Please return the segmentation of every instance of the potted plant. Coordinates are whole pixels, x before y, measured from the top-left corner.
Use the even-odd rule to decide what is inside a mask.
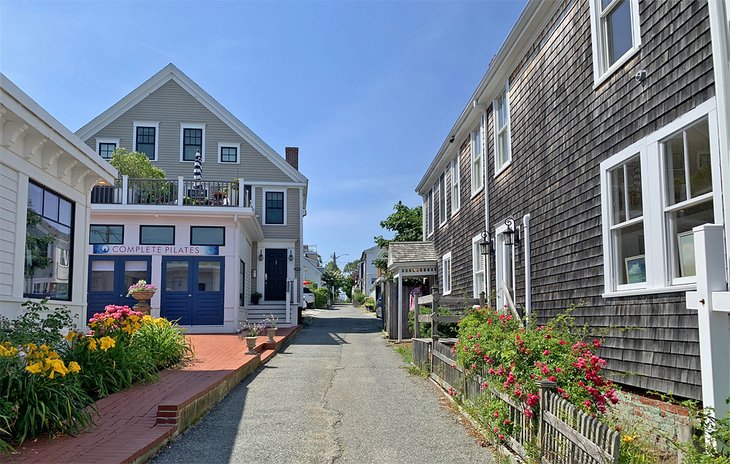
[[[157,290],[156,286],[152,284],[148,284],[145,280],[140,280],[128,288],[127,296],[130,296],[139,301],[134,307],[134,309],[146,314],[150,314],[150,306],[148,302],[154,295]]]
[[[268,338],[267,342],[275,342],[274,338],[277,329],[276,325],[278,318],[272,313],[265,319],[264,324],[266,328],[266,333]]]
[[[262,296],[262,294],[258,292],[252,292],[251,295],[251,300],[252,304],[256,305],[260,303],[259,302]]]
[[[241,327],[239,334],[240,337],[245,339],[248,351],[247,350],[246,354],[257,354],[255,348],[258,335],[261,329],[261,325],[256,323],[246,321]]]

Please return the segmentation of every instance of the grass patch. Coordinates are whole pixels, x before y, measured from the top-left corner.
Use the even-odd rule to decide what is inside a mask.
[[[429,376],[429,372],[415,365],[413,362],[412,343],[403,343],[401,344],[392,344],[393,349],[401,356],[403,362],[407,364],[406,368],[410,374],[415,376],[424,377],[424,378]]]

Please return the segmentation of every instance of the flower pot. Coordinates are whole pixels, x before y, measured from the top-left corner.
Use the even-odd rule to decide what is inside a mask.
[[[154,295],[155,292],[149,291],[144,291],[140,292],[135,292],[130,295],[139,302],[132,308],[136,311],[138,311],[148,315],[150,314],[151,308],[148,302]]]
[[[268,339],[267,341],[269,342],[273,342],[275,341],[274,338],[277,329],[275,327],[273,328],[267,328],[266,331]]]
[[[248,350],[246,354],[257,354],[256,350],[255,349],[257,338],[256,336],[247,336],[245,338]]]

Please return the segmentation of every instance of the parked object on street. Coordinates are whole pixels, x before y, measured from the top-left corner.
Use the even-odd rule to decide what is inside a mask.
[[[305,308],[310,309],[308,308],[313,308],[315,303],[315,296],[311,289],[307,287],[303,287],[303,301],[305,304]]]

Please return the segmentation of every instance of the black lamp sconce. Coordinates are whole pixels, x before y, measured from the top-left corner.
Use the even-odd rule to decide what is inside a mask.
[[[293,261],[294,260],[294,256],[292,251],[291,249],[289,250],[288,259],[289,261]]]
[[[487,256],[491,253],[492,245],[492,240],[491,235],[487,231],[483,231],[481,235],[483,239],[479,243],[480,254],[483,256]]]
[[[260,250],[258,257],[259,262],[260,261],[263,261],[264,257],[263,254],[263,250]]]
[[[507,229],[501,233],[504,235],[504,244],[508,246],[516,245],[519,246],[520,242],[520,234],[519,229],[515,227],[515,222],[513,216],[509,216],[505,219],[504,223]]]

